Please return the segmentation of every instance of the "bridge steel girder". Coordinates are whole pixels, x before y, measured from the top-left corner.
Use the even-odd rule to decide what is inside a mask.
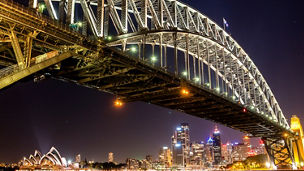
[[[39,71],[49,67],[62,61],[73,56],[73,53],[69,52],[64,52],[66,53],[63,53],[50,59],[46,60],[32,66],[28,67],[24,69],[20,68],[16,68],[17,70],[18,71],[13,70],[12,73],[0,79],[0,89],[1,89],[10,85],[16,82],[21,79],[26,77]]]

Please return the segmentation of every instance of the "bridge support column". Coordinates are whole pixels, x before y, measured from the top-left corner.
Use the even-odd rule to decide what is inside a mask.
[[[177,33],[173,33],[174,47],[174,52],[175,66],[175,75],[178,75],[179,74],[178,69],[178,55],[177,42],[178,44],[177,39]]]
[[[23,54],[21,50],[20,43],[19,45],[19,40],[16,35],[14,31],[11,31],[10,37],[12,46],[15,54],[18,65],[20,68],[24,68],[25,64],[25,62]]]
[[[273,164],[279,168],[292,168],[294,163],[294,159],[292,151],[292,143],[291,139],[287,138],[277,138],[274,136],[271,138],[262,138],[263,141],[268,154],[270,159]]]
[[[69,24],[70,24],[74,23],[74,19],[75,5],[75,0],[68,0],[67,4],[67,8],[66,23]]]
[[[32,8],[37,8],[38,2],[38,0],[29,0],[29,7]]]

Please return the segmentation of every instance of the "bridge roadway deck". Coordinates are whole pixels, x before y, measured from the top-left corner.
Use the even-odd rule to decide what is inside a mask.
[[[105,48],[103,56],[96,63],[81,69],[70,69],[73,67],[67,65],[70,63],[76,63],[68,60],[63,63],[62,71],[58,74],[60,78],[72,81],[78,84],[114,94],[121,98],[124,102],[142,101],[178,111],[226,125],[228,127],[259,137],[270,138],[273,136],[282,136],[282,132],[290,132],[265,116],[248,109],[244,113],[243,107],[236,102],[222,94],[210,90],[206,87],[202,87],[165,71],[165,69],[155,67],[148,62],[128,55],[118,50],[111,48]],[[182,88],[187,88],[190,92],[190,96],[184,96],[180,93]]]

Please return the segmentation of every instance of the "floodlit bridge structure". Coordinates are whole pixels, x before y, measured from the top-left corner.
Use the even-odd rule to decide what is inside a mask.
[[[192,115],[216,122],[241,131],[255,137],[261,137],[265,144],[268,153],[274,164],[279,167],[295,166],[304,159],[294,154],[293,146],[302,139],[299,135],[291,130],[278,103],[269,86],[256,66],[247,54],[235,40],[213,21],[195,9],[177,0],[29,0],[28,4],[21,5],[13,1],[3,0],[0,3],[0,88],[6,88],[19,81],[30,78],[40,79],[49,74],[54,78],[111,93],[123,102],[142,101],[183,112]],[[302,154],[302,148],[297,148],[297,154]]]

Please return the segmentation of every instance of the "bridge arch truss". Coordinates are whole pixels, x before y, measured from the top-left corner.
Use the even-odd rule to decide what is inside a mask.
[[[64,0],[66,1],[52,0],[35,1],[31,0],[29,4],[35,7],[42,2],[46,4],[47,10],[51,17],[65,22],[69,24],[80,22],[84,25],[82,29],[83,34],[91,33],[96,36],[105,38],[108,46],[116,47],[129,53],[130,49],[135,46],[137,50],[137,54],[132,55],[143,60],[150,61],[151,55],[158,59],[154,65],[194,83],[200,85],[204,88],[210,89],[220,94],[224,94],[245,107],[258,113],[267,116],[282,127],[289,129],[289,126],[279,105],[269,86],[260,72],[248,55],[236,41],[232,37],[213,21],[206,16],[195,9],[185,4],[175,0]],[[84,13],[84,18],[78,21],[79,13]],[[110,28],[115,28],[115,32]],[[91,29],[88,32],[87,27]]]

